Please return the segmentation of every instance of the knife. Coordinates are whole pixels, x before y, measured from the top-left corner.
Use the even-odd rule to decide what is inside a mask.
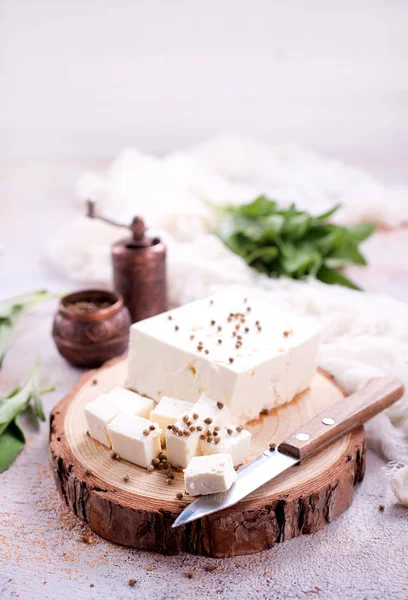
[[[238,469],[236,481],[229,490],[225,492],[201,496],[193,502],[177,517],[172,526],[177,527],[232,506],[266,483],[336,440],[373,417],[399,399],[404,394],[404,386],[397,377],[378,377],[370,380],[362,389],[320,413],[309,422],[295,431],[280,444],[277,450],[267,450],[259,457]]]

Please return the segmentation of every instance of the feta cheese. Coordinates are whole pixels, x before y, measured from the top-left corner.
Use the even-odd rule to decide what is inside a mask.
[[[102,395],[85,406],[84,410],[88,428],[89,434],[91,437],[107,447],[111,447],[111,445],[107,430],[109,423],[120,413],[120,408],[114,404],[112,402],[106,395]]]
[[[196,402],[202,394],[230,408],[233,423],[245,423],[258,416],[262,409],[269,409],[290,401],[309,386],[316,369],[316,361],[319,344],[319,328],[308,320],[300,319],[291,314],[274,310],[272,296],[270,301],[248,296],[248,300],[237,293],[226,292],[218,294],[209,299],[201,300],[134,324],[131,328],[127,387],[158,401],[164,395],[192,402]]]
[[[111,447],[109,436],[107,430],[109,424],[119,413],[123,412],[140,417],[147,418],[154,405],[153,401],[129,390],[120,387],[116,387],[109,392],[100,396],[86,405],[84,409],[90,436],[106,446]]]
[[[160,401],[150,413],[150,420],[157,423],[162,430],[162,441],[164,441],[167,427],[176,423],[181,418],[183,414],[191,411],[193,404],[186,401],[168,397],[163,397]]]
[[[153,459],[157,457],[161,450],[160,438],[161,432],[160,428],[149,420],[123,412],[116,416],[108,426],[108,432],[112,445],[112,449],[119,457],[137,465],[147,468],[151,463]]]
[[[140,395],[130,390],[119,387],[115,387],[105,395],[114,403],[122,409],[122,410],[143,418],[148,418],[151,411],[154,407],[154,401],[149,398]]]
[[[188,494],[193,496],[200,495],[204,495],[227,491],[236,480],[237,475],[234,469],[232,459],[229,454],[213,454],[215,455],[201,456],[192,458],[184,472],[185,489]]]
[[[200,419],[204,420],[211,417],[212,422],[212,426],[220,426],[225,425],[231,422],[231,413],[229,407],[206,396],[202,395],[192,407],[192,413],[198,414]]]
[[[179,420],[173,425],[168,427],[166,434],[166,445],[168,460],[171,466],[177,467],[186,468],[191,459],[199,452],[199,448],[200,436],[206,432],[207,426],[204,422],[193,417],[193,413],[189,413]]]
[[[239,432],[234,428],[229,428],[225,427],[217,431],[210,431],[213,435],[204,439],[200,440],[199,452],[201,455],[222,454],[229,454],[232,459],[234,467],[241,465],[250,452],[251,434],[249,431],[239,428]]]

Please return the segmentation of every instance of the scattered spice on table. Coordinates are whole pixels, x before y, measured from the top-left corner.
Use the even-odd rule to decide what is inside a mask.
[[[217,566],[214,564],[209,564],[204,567],[207,572],[212,572],[217,569]]]

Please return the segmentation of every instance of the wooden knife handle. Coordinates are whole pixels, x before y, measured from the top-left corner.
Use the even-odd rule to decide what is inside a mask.
[[[362,424],[373,417],[399,399],[404,394],[404,386],[398,378],[392,377],[377,377],[372,379],[359,391],[347,397],[342,401],[325,410],[305,425],[299,428],[279,445],[278,450],[281,452],[299,459],[303,459],[341,436],[352,429]]]

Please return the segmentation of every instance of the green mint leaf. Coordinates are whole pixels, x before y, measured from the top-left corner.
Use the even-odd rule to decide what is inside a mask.
[[[8,469],[23,449],[25,444],[25,437],[23,432],[16,419],[13,419],[0,436],[0,473],[2,473]]]
[[[276,202],[271,200],[264,196],[260,196],[252,202],[248,204],[244,204],[235,206],[235,211],[239,214],[245,217],[255,218],[259,217],[263,217],[271,215],[276,209]]]
[[[362,242],[373,234],[376,228],[374,224],[369,222],[364,222],[350,226],[348,230],[352,238],[357,242]]]
[[[349,228],[333,224],[327,220],[339,209],[339,205],[324,213],[315,217],[304,211],[298,210],[294,204],[287,208],[282,208],[275,202],[264,196],[260,196],[250,203],[243,205],[228,205],[214,210],[219,220],[216,233],[231,251],[243,258],[252,268],[269,276],[286,276],[298,279],[312,275],[326,282],[357,288],[355,284],[342,275],[339,269],[348,264],[366,265],[366,261],[358,247],[359,243],[374,231],[373,224],[363,224]]]
[[[354,264],[363,265],[363,266],[367,264],[365,258],[358,249],[357,245],[348,233],[346,237],[341,246],[328,255],[328,258],[343,259],[345,264],[349,263]]]
[[[279,252],[277,248],[273,246],[267,247],[262,247],[255,250],[249,253],[245,258],[248,264],[252,264],[255,260],[260,259],[264,262],[269,263],[274,261],[279,254]]]
[[[353,283],[353,282],[337,271],[336,271],[325,266],[322,266],[317,273],[316,277],[321,281],[328,284],[335,285],[339,285],[350,288],[356,290],[362,291],[360,287]]]
[[[324,221],[331,217],[332,216],[341,208],[341,204],[338,204],[333,207],[327,211],[321,214],[316,217],[315,218],[316,221]]]
[[[281,232],[282,236],[286,236],[288,239],[295,240],[299,240],[304,237],[311,227],[313,222],[313,218],[305,213],[300,213],[298,214],[291,214],[287,216],[283,225]]]

